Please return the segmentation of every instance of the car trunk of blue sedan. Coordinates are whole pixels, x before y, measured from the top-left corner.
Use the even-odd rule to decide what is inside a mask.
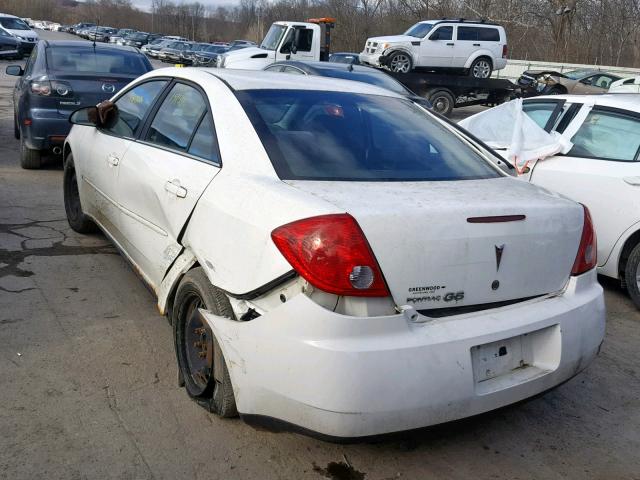
[[[69,114],[80,107],[96,105],[102,101],[110,98],[136,77],[131,76],[115,75],[106,75],[98,77],[94,75],[87,75],[72,73],[57,73],[51,78],[53,94],[56,100],[56,106],[59,113],[65,114]]]

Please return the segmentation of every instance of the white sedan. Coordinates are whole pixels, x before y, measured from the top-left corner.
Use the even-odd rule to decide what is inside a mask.
[[[221,417],[239,414],[248,422],[274,422],[331,438],[361,437],[432,425],[473,415],[525,399],[560,384],[580,372],[596,357],[605,333],[603,292],[596,280],[595,236],[586,207],[510,176],[492,163],[490,152],[453,127],[395,93],[358,82],[321,78],[227,70],[161,69],[142,76],[104,104],[76,111],[64,151],[64,196],[69,223],[77,232],[104,230],[158,296],[158,307],[173,323],[178,366],[188,395]]]
[[[592,215],[598,239],[598,273],[622,281],[636,306],[640,309],[640,95],[630,94],[588,96],[566,95],[540,97],[524,100],[522,110],[541,128],[559,138],[563,136],[571,148],[564,154],[558,154],[530,164],[522,178],[541,186],[560,193],[587,206]],[[501,145],[484,135],[490,129],[482,127],[481,118],[488,117],[491,111],[487,111],[462,122],[466,127],[469,122],[473,132],[500,150]]]

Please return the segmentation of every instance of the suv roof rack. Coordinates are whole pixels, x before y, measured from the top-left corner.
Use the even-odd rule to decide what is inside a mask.
[[[484,18],[478,19],[467,19],[460,17],[454,18],[442,17],[437,23],[447,22],[454,23],[467,23],[474,24],[499,25],[495,23],[489,22]]]

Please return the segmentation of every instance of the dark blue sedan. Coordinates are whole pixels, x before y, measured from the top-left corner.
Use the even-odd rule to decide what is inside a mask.
[[[58,155],[71,126],[68,120],[71,113],[80,107],[93,106],[111,97],[131,81],[153,69],[147,58],[135,48],[100,44],[78,41],[40,41],[23,68],[17,65],[7,67],[6,74],[20,77],[16,83],[13,96],[14,103],[15,137],[21,141],[21,166],[26,169],[35,169],[41,166],[43,153],[52,152]]]

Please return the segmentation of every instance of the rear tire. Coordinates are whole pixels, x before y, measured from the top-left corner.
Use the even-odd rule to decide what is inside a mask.
[[[432,105],[432,110],[448,118],[451,114],[455,105],[455,100],[453,96],[448,91],[444,90],[439,90],[435,89],[435,90],[428,91],[426,96]]]
[[[183,278],[178,286],[172,311],[173,319],[175,347],[180,375],[183,379],[185,388],[190,397],[203,407],[223,418],[238,416],[231,380],[222,351],[215,337],[207,325],[200,323],[195,313],[199,307],[208,310],[217,315],[235,319],[232,308],[226,295],[210,283],[201,266],[189,271]],[[217,379],[216,369],[219,373]]]
[[[640,245],[638,243],[632,251],[628,259],[625,268],[625,280],[628,292],[631,299],[637,308],[640,309]]]
[[[65,211],[69,225],[75,231],[83,234],[94,233],[98,231],[98,227],[88,216],[84,214],[81,205],[75,168],[72,154],[69,154],[64,165],[63,180],[63,190]]]
[[[27,147],[23,138],[20,145],[21,154],[20,157],[20,164],[23,169],[37,169],[41,168],[42,164],[42,155],[40,150],[34,150]]]
[[[493,67],[492,63],[490,59],[486,57],[480,57],[475,60],[471,65],[469,71],[469,75],[475,78],[484,79],[490,78],[492,73]]]

